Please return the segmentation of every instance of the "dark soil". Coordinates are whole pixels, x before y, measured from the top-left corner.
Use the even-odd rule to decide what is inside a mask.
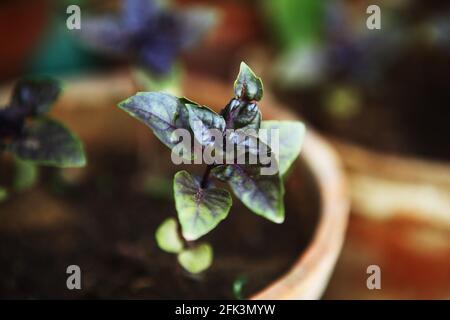
[[[118,152],[96,150],[89,153],[89,171],[76,172],[75,179],[61,181],[57,170],[43,170],[40,184],[31,191],[13,196],[0,206],[0,298],[136,298],[140,299],[167,298],[233,298],[233,283],[237,277],[246,277],[243,294],[249,296],[272,282],[288,270],[310,241],[318,219],[319,199],[317,188],[310,174],[303,165],[297,165],[286,184],[286,221],[281,226],[271,223],[253,214],[235,199],[230,216],[204,239],[212,243],[215,255],[213,266],[205,273],[196,277],[189,275],[178,266],[175,256],[160,251],[155,244],[154,231],[167,216],[175,215],[174,202],[151,196],[138,187],[143,171],[135,156]],[[66,286],[66,267],[74,264],[80,266],[82,273],[82,290],[68,290]],[[158,171],[171,179],[177,168],[169,167]],[[157,155],[162,158],[171,159],[167,152]]]

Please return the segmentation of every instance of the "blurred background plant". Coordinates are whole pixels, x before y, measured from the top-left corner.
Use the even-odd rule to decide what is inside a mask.
[[[438,159],[449,159],[448,148],[441,148],[449,129],[441,114],[449,115],[448,109],[439,101],[448,98],[448,91],[445,85],[450,64],[448,45],[448,26],[449,6],[439,0],[424,6],[420,1],[379,1],[375,3],[368,1],[285,1],[267,1],[266,17],[273,27],[280,54],[273,71],[276,86],[280,97],[291,105],[296,107],[318,128],[332,134],[379,150]],[[381,30],[370,30],[365,26],[368,15],[365,9],[371,4],[378,4],[381,8]]]

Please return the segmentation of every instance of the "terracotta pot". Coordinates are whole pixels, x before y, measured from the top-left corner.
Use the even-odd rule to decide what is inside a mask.
[[[340,153],[345,165],[349,179],[352,204],[352,216],[349,226],[349,234],[342,258],[327,297],[332,298],[392,298],[411,299],[420,298],[433,299],[450,297],[450,165],[426,160],[392,155],[368,150],[360,146],[334,139],[334,144]],[[380,265],[384,279],[383,290],[368,291],[365,285],[365,267],[371,264]]]
[[[317,198],[317,227],[310,226],[312,237],[304,252],[299,249],[298,258],[287,273],[276,279],[270,285],[250,298],[257,299],[316,299],[320,298],[326,286],[340,252],[344,239],[348,216],[349,202],[347,198],[346,184],[338,157],[332,148],[318,135],[311,130],[308,130],[303,150],[298,162],[310,172],[317,194],[306,196],[306,202]],[[147,128],[127,115],[115,106],[118,102],[135,93],[134,86],[128,72],[124,71],[106,75],[92,76],[80,79],[67,79],[64,94],[54,108],[53,115],[64,122],[81,137],[88,149],[94,152],[97,148],[110,145],[111,148],[131,149],[134,153],[140,144],[140,136],[156,141]],[[231,86],[197,74],[187,74],[183,82],[183,94],[194,100],[199,101],[217,110],[227,102],[232,94]],[[265,119],[297,119],[293,115],[275,101],[270,95],[266,94],[261,109]],[[287,211],[287,215],[295,213]]]

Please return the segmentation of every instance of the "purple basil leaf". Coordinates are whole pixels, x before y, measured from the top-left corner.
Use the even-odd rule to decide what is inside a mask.
[[[184,238],[188,240],[196,240],[216,227],[222,220],[226,218],[230,209],[232,204],[232,200],[229,192],[223,189],[210,186],[203,188],[195,177],[191,176],[187,171],[179,171],[174,178],[174,186],[175,202],[179,220],[181,225]]]
[[[227,129],[237,129],[246,128],[259,129],[262,117],[257,104],[233,98],[230,102],[225,108],[222,112],[222,114],[226,121]]]
[[[138,32],[141,30],[145,29],[146,25],[151,18],[152,20],[158,12],[157,6],[153,0],[124,0],[123,5],[122,21],[126,29],[130,32]]]
[[[18,82],[15,87],[12,95],[11,104],[11,108],[21,108],[22,111],[26,110],[29,112],[29,116],[39,115],[48,112],[55,101],[58,97],[61,91],[61,87],[58,81],[49,78],[47,79],[38,79],[31,78],[29,79],[23,79]],[[19,110],[14,112],[20,112]]]
[[[14,139],[6,148],[21,159],[29,161],[39,164],[60,167],[83,167],[86,163],[85,155],[82,144],[78,138],[63,125],[53,120],[43,117],[41,117],[26,124],[21,137]]]
[[[176,57],[177,52],[174,49],[173,44],[168,41],[163,40],[161,41],[157,41],[150,43],[144,48],[139,51],[139,55],[138,59],[140,64],[146,69],[154,72],[157,74],[167,74],[171,69]]]
[[[212,24],[212,14],[208,14],[206,10],[197,9],[181,11],[169,10],[158,5],[156,1],[136,0],[126,0],[122,9],[122,13],[117,17],[89,18],[85,19],[82,30],[78,32],[80,39],[93,49],[118,57],[125,58],[139,64],[151,72],[162,75],[169,73],[176,58],[182,49],[197,42]]]
[[[219,134],[222,138],[222,134],[225,129],[225,121],[223,117],[207,107],[194,104],[190,103],[185,105],[188,110],[189,114],[189,123],[192,130],[196,138],[202,145],[206,146],[211,144],[215,142],[214,138]]]
[[[19,106],[12,107],[8,107],[0,110],[0,146],[1,144],[1,140],[7,138],[11,138],[15,137],[20,136],[23,126],[25,122],[25,119],[28,113],[27,109]]]
[[[85,18],[81,30],[76,32],[81,41],[94,50],[114,56],[124,58],[128,56],[132,47],[132,39],[131,34],[118,19],[112,16],[105,16],[103,17],[93,17]]]
[[[235,96],[243,100],[251,101],[253,100],[258,101],[262,99],[263,95],[263,84],[261,78],[257,77],[247,64],[241,61],[240,70],[238,76],[235,82],[234,87]]]
[[[140,92],[135,95],[121,102],[118,106],[125,111],[151,128],[155,135],[167,146],[171,149],[177,145],[179,141],[174,139],[173,133],[177,129],[189,129],[189,124],[187,112],[185,105],[176,97],[169,94],[157,92]]]
[[[267,175],[261,174],[261,165],[239,164],[228,164],[216,167],[212,171],[213,175],[220,180],[228,182],[236,197],[240,199],[251,211],[266,218],[267,219],[276,223],[282,223],[284,220],[284,204],[283,200],[284,194],[284,189],[281,178],[279,174]]]

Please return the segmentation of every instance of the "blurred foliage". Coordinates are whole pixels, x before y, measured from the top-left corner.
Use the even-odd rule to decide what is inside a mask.
[[[185,8],[181,11],[174,6],[160,6],[156,0],[123,0],[119,13],[114,15],[106,13],[86,16],[83,21],[83,27],[75,33],[86,47],[106,57],[128,62],[145,69],[148,73],[163,76],[168,74],[178,59],[182,51],[194,48],[215,23],[216,19],[215,13],[205,8]]]
[[[182,239],[178,232],[178,224],[176,218],[168,218],[162,222],[156,231],[155,236],[158,247],[162,250],[169,253],[179,253],[183,250],[184,246]]]
[[[320,81],[323,71],[323,48],[325,21],[325,7],[328,1],[306,0],[280,0],[274,1],[268,0],[264,2],[267,20],[272,27],[278,43],[281,49],[280,55],[275,65],[274,71],[282,85],[288,86],[299,83],[305,85],[309,85]]]
[[[173,200],[173,184],[172,179],[168,179],[167,177],[153,174],[145,178],[144,185],[144,192],[153,198],[160,199]]]
[[[247,282],[247,277],[243,276],[239,276],[233,283],[233,293],[235,298],[240,300],[244,299],[243,290],[244,287]]]
[[[22,160],[18,158],[15,158],[15,173],[13,185],[14,190],[21,192],[25,191],[31,188],[35,185],[38,180],[39,176],[38,168],[31,162]]]
[[[8,192],[5,187],[0,186],[0,202],[1,202],[5,201],[8,197]]]
[[[201,243],[193,247],[187,248],[178,254],[178,261],[182,267],[192,274],[197,274],[207,269],[212,265],[213,259],[213,250],[211,246],[207,243]]]
[[[264,4],[267,15],[272,25],[278,41],[284,50],[292,50],[301,47],[315,45],[323,41],[324,23],[324,8],[328,1],[306,0],[266,0]]]
[[[152,74],[144,69],[136,67],[132,68],[132,73],[135,82],[138,88],[143,91],[163,91],[175,95],[181,95],[180,87],[181,83],[182,75],[182,68],[179,64],[175,64],[167,74],[159,76]]]
[[[361,105],[361,98],[358,92],[354,87],[350,86],[339,86],[330,90],[325,97],[324,107],[325,107],[327,112],[334,117],[337,118],[347,119],[353,116],[360,111]]]

